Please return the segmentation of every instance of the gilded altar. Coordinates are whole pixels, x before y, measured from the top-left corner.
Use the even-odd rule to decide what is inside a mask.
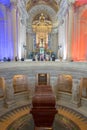
[[[37,33],[36,34],[36,48],[38,48],[42,47],[46,49],[49,48],[48,41],[48,36],[50,32],[51,34],[52,28],[52,23],[49,17],[42,13],[40,15],[39,13],[37,17],[35,17],[35,18],[32,25],[33,32]]]

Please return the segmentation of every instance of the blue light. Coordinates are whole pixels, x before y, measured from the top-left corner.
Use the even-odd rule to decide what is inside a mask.
[[[13,39],[13,35],[12,31],[13,32],[11,23],[9,28],[8,25],[8,21],[4,19],[4,15],[2,10],[0,10],[0,60],[3,60],[4,57],[8,58],[9,57],[11,59],[13,59],[13,52],[14,48],[13,46],[14,44]],[[10,22],[12,23],[11,19]]]
[[[10,5],[10,0],[0,0],[0,3],[5,5],[8,6]]]

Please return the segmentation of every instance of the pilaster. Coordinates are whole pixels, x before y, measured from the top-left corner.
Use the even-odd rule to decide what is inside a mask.
[[[18,34],[17,30],[18,30],[17,17],[17,7],[13,2],[12,7],[12,11],[11,9],[12,13],[12,22],[13,34],[14,48],[14,60],[16,55],[17,57],[18,53],[17,55],[18,51],[17,49],[18,47]]]
[[[80,84],[78,79],[73,79],[72,90],[72,105],[75,107],[80,107],[81,104],[80,99]]]
[[[14,93],[13,87],[12,80],[11,81],[10,79],[6,81],[6,90],[5,103],[5,107],[10,108],[14,107],[15,106]]]
[[[67,58],[70,62],[72,59],[72,37],[73,39],[72,35],[73,33],[72,34],[73,30],[74,14],[74,8],[72,4],[70,4],[69,8],[69,12],[68,16],[69,14],[69,19],[68,32],[68,44],[67,48],[68,46],[67,51]]]
[[[21,0],[18,0],[17,6],[18,10],[17,14],[18,12],[18,18],[17,16],[18,20],[17,18],[18,26],[18,55],[19,59],[24,58],[26,58],[27,54],[27,52],[25,48],[23,47],[26,46],[26,21],[28,17],[28,15],[26,10],[26,6],[25,3],[26,5],[25,1]]]

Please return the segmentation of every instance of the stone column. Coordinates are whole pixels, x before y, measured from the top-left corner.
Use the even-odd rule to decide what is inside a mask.
[[[51,33],[49,33],[48,36],[48,47],[51,51]]]
[[[77,42],[77,30],[78,26],[77,19],[77,14],[75,10],[74,19],[74,28],[73,41],[73,46],[74,52],[73,50],[74,55],[73,53],[73,59],[76,60],[77,60],[78,54],[77,45],[78,47]]]
[[[58,31],[57,33],[54,29],[53,31],[50,38],[50,50],[51,50],[56,54],[57,54],[58,42]]]
[[[35,51],[36,47],[36,35],[37,34],[33,33],[33,51]]]
[[[73,20],[74,16],[74,9],[73,5],[70,5],[69,10],[69,15],[68,13],[69,17],[68,31],[68,43],[67,48],[68,46],[67,50],[68,48],[67,53],[67,58],[70,62],[72,59],[72,36],[73,26],[74,18]]]
[[[20,25],[21,21],[20,18],[20,14],[19,9],[17,14],[18,26],[18,59],[21,59],[21,48],[20,35]]]
[[[11,107],[15,106],[14,93],[13,84],[12,83],[12,79],[11,81],[10,79],[6,81],[6,90],[5,101],[5,105],[7,108],[11,108]]]
[[[66,60],[66,42],[67,44],[66,39],[66,15],[63,19],[62,30],[62,37],[61,35],[62,39],[61,45],[62,43],[62,45],[60,49],[60,54],[62,58],[62,60]]]
[[[33,36],[31,32],[27,32],[29,31],[27,30],[26,43],[28,50],[28,58],[32,59],[31,58],[31,55],[30,54],[33,50]]]
[[[67,46],[68,42],[68,21],[69,23],[68,15],[68,11],[66,12],[65,21],[65,40],[64,53],[64,60],[67,60],[67,48],[68,44]]]
[[[81,105],[80,102],[80,87],[79,80],[77,79],[73,79],[72,92],[72,105],[75,107],[79,107]]]
[[[17,21],[17,8],[15,4],[13,4],[12,7],[12,26],[13,34],[14,48],[14,59],[16,55],[17,57],[18,53],[18,35],[17,28],[18,30],[17,26],[18,28]]]

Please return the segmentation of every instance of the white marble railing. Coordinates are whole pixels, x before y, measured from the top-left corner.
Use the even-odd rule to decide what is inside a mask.
[[[0,77],[4,72],[5,76],[7,71],[7,73],[9,72],[13,73],[13,76],[16,72],[16,71],[20,73],[22,72],[22,71],[26,73],[27,70],[29,74],[30,72],[31,74],[31,70],[34,75],[35,73],[41,71],[39,72],[43,71],[41,72],[45,71],[44,72],[46,71],[52,74],[53,76],[55,72],[55,75],[57,75],[57,73],[66,73],[76,77],[77,76],[78,76],[77,78],[83,77],[87,77],[87,62],[63,62],[65,61],[61,62],[57,61],[56,62],[50,61],[45,61],[47,62],[41,61],[38,62],[38,61],[31,62],[33,61],[22,61],[24,62],[20,61],[16,62],[15,61],[13,62],[0,62],[0,69],[2,73],[0,73]],[[15,70],[15,73],[12,71]]]
[[[52,61],[31,61],[25,60],[27,61],[22,61],[14,62],[16,61],[8,62],[0,62],[0,69],[3,68],[7,67],[10,68],[8,67],[22,66],[20,67],[29,66],[27,67],[34,66],[50,66],[55,67],[53,66],[67,67],[78,68],[82,69],[86,69],[87,71],[87,62],[86,61],[84,62],[75,62],[61,61],[54,61],[56,62]]]

